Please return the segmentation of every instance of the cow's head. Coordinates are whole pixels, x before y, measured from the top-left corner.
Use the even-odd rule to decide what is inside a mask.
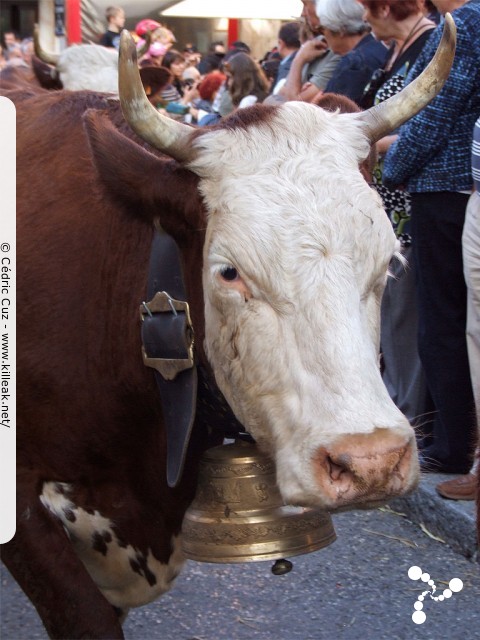
[[[47,89],[56,88],[64,88],[68,90],[90,90],[109,93],[117,93],[118,83],[118,58],[116,50],[91,43],[71,46],[63,50],[60,54],[50,52],[43,48],[40,41],[40,31],[39,26],[35,25],[33,34],[35,55],[36,59],[34,70],[37,78],[42,86]],[[42,63],[49,66],[39,67]]]
[[[120,63],[120,95],[124,114],[134,131],[155,147],[177,159],[199,177],[199,186],[208,216],[203,258],[206,351],[219,386],[241,422],[276,461],[278,485],[286,502],[319,505],[331,509],[372,504],[414,488],[419,476],[414,433],[407,420],[395,406],[382,383],[378,364],[380,303],[389,263],[397,248],[395,235],[376,192],[364,181],[358,167],[368,154],[372,143],[416,113],[438,93],[449,72],[454,49],[454,26],[449,18],[441,46],[429,69],[404,91],[378,107],[361,114],[330,113],[309,104],[293,102],[277,107],[258,106],[239,111],[215,128],[197,131],[159,115],[145,97],[138,73],[134,46],[126,32],[122,36]]]

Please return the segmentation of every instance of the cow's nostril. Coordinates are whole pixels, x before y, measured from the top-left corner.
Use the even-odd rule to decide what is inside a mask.
[[[399,473],[401,469],[404,457],[406,454],[406,448],[399,452],[399,457],[397,462],[393,468],[392,470],[392,474]]]
[[[418,474],[415,464],[417,457],[414,436],[408,438],[408,434],[389,432],[380,428],[371,434],[362,434],[344,435],[329,443],[328,447],[319,447],[312,458],[314,473],[322,494],[333,509],[347,505],[380,501],[404,494],[415,487]]]
[[[329,456],[327,456],[327,462],[329,474],[333,481],[338,481],[344,473],[349,471],[347,461],[341,459],[344,457],[346,458],[348,456],[341,456],[335,461]]]

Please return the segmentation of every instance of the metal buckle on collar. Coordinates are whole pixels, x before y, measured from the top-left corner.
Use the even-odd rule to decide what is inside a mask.
[[[148,303],[144,302],[140,305],[140,314],[142,322],[147,315],[152,317],[156,313],[173,313],[176,317],[179,313],[183,313],[185,318],[185,326],[184,331],[185,343],[181,345],[186,349],[187,358],[165,358],[151,357],[147,354],[144,346],[142,346],[142,352],[144,365],[156,369],[162,376],[166,380],[173,380],[180,372],[194,367],[194,333],[190,315],[189,306],[187,302],[174,299],[166,291],[156,293],[154,297]]]

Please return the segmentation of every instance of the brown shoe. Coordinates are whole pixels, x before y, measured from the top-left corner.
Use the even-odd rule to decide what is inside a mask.
[[[443,497],[455,500],[474,500],[477,494],[478,478],[477,474],[469,473],[470,474],[463,475],[451,480],[444,481],[436,486],[436,491]]]

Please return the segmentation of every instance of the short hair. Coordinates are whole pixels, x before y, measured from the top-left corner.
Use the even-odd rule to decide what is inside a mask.
[[[278,33],[278,39],[283,41],[287,47],[296,48],[300,48],[300,40],[299,36],[300,30],[300,22],[288,22],[281,27]]]
[[[220,87],[226,80],[226,76],[222,73],[217,71],[213,71],[205,75],[198,87],[198,91],[200,96],[202,100],[212,101],[213,95]]]
[[[183,54],[178,51],[174,49],[169,49],[165,54],[163,58],[162,65],[163,66],[169,69],[173,63],[180,62],[185,62],[185,58]]]
[[[220,67],[222,58],[216,54],[210,53],[203,57],[198,66],[199,69],[202,74],[207,74],[214,70],[218,70]]]
[[[241,41],[236,41],[231,44],[230,49],[230,50],[234,50],[238,52],[243,52],[248,54],[252,53],[250,48],[245,42]]]
[[[376,16],[379,14],[381,6],[387,5],[393,18],[398,21],[404,20],[406,18],[417,13],[421,10],[419,0],[402,0],[402,2],[398,2],[398,0],[361,0],[362,4],[366,6],[371,11],[372,15]]]
[[[322,27],[326,28],[335,33],[344,33],[350,35],[363,33],[370,30],[370,26],[363,20],[364,8],[357,0],[316,0],[316,12],[319,20]]]
[[[210,52],[214,53],[217,46],[223,47],[224,49],[225,45],[224,42],[219,40],[217,41],[212,41],[209,47],[209,52]]]
[[[124,11],[121,7],[117,6],[108,6],[106,9],[105,14],[106,20],[109,21],[121,12],[125,12]]]

